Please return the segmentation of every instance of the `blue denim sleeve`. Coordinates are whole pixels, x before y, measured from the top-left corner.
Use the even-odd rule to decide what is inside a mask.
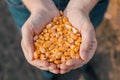
[[[13,18],[15,21],[18,27],[21,28],[22,26],[28,18],[30,16],[30,12],[28,10],[24,5],[21,0],[6,0],[6,1],[8,5],[8,7],[13,17]],[[95,28],[99,25],[103,18],[105,12],[107,8],[108,2],[108,0],[99,0],[98,4],[96,5],[90,13],[90,19]],[[60,10],[64,10],[67,5],[69,1],[70,0],[53,0],[55,4],[58,8]]]
[[[24,5],[21,0],[6,0],[6,2],[8,5],[8,7],[15,22],[18,28],[21,29],[22,25],[23,25],[30,15],[30,13],[26,7]]]
[[[110,0],[99,0],[99,1],[96,6],[92,9],[89,16],[90,16],[90,19],[95,28],[97,28],[100,23],[102,22],[104,15],[105,11],[106,12],[109,1]]]

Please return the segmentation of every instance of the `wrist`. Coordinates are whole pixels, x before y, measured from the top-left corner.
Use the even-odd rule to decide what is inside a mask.
[[[49,10],[41,9],[43,10],[38,10],[34,12],[31,12],[31,16],[33,16],[33,18],[36,17],[39,19],[44,20],[44,19],[48,19],[48,21],[55,17],[59,16],[59,12],[57,10],[51,11],[47,11]],[[44,21],[43,20],[43,22],[44,22]]]
[[[22,0],[25,5],[31,13],[38,13],[42,11],[50,11],[57,10],[57,9],[52,0],[34,0],[36,1],[29,0],[31,1],[26,0]]]
[[[80,10],[87,14],[89,14],[89,13],[97,3],[99,1],[97,0],[70,0],[69,4],[68,4],[67,8],[71,10]]]

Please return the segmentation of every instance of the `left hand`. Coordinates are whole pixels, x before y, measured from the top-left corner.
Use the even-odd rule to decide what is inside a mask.
[[[77,28],[82,36],[82,43],[80,47],[80,51],[79,52],[81,59],[72,59],[68,61],[67,62],[60,65],[60,74],[63,74],[70,71],[72,69],[80,68],[81,67],[85,64],[89,62],[89,61],[93,56],[97,46],[96,36],[95,35],[95,31],[93,26],[89,18],[89,17],[88,13],[87,13],[83,11],[78,9],[73,9],[75,10],[71,9],[66,10],[68,9],[66,9],[64,12],[64,16],[68,17],[69,21],[71,22],[73,26]]]
[[[34,52],[34,45],[33,43],[34,39],[34,35],[37,34],[37,35],[42,31],[46,24],[47,24],[55,17],[59,16],[59,12],[57,8],[55,7],[54,3],[50,0],[37,0],[33,1],[29,0],[31,1],[24,0],[24,3],[28,4],[26,5],[29,9],[31,13],[31,15],[30,16],[22,27],[22,38],[21,43],[22,49],[24,53],[26,60],[32,65],[38,68],[39,69],[43,70],[47,70],[53,73],[58,74],[59,72],[59,70],[55,64],[51,64],[48,62],[44,60],[39,60],[39,59],[37,60],[33,58]],[[34,6],[33,4],[31,5],[30,3],[34,3]],[[43,5],[40,5],[41,4]]]

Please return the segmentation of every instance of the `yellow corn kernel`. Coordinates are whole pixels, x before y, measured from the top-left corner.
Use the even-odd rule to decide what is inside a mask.
[[[68,38],[69,43],[73,43],[74,41],[72,38]]]
[[[65,52],[65,48],[63,46],[59,46],[58,49],[58,50],[63,52],[64,50]]]
[[[68,20],[68,18],[67,17],[63,17],[63,21],[65,24]]]
[[[50,50],[54,49],[54,45],[52,45],[49,47],[49,51]]]
[[[46,59],[45,55],[41,54],[40,56],[40,60],[46,60],[47,58]]]
[[[57,27],[57,30],[58,32],[63,30],[63,29],[59,27],[58,29]]]
[[[72,26],[70,22],[68,21],[64,24]]]
[[[39,40],[36,41],[36,44],[39,44],[39,46],[44,43],[44,41],[39,39]]]
[[[48,30],[53,26],[51,22],[50,24],[47,25],[46,28]]]
[[[68,56],[64,58],[66,58],[66,60],[70,60],[71,59],[70,55],[68,58]]]
[[[44,35],[44,32],[41,32],[41,35]]]
[[[44,37],[41,35],[39,35],[39,38],[42,40],[44,40]]]
[[[63,55],[61,58],[61,62],[65,62],[66,60],[65,56]]]
[[[72,58],[76,58],[75,53],[72,49],[70,52],[71,59]]]
[[[49,33],[45,33],[44,36],[45,37],[49,37]]]
[[[77,35],[71,34],[70,37],[75,40],[78,38]]]
[[[47,58],[50,56],[50,52],[46,52],[45,55]]]
[[[63,16],[63,12],[60,10],[59,12],[61,16]]]
[[[41,51],[39,50],[41,45],[39,44],[35,45],[36,52],[37,51]]]
[[[50,56],[48,56],[49,59],[53,59],[55,57],[50,51]]]
[[[73,26],[72,31],[75,35],[78,31],[77,30],[77,28],[76,30]]]
[[[67,52],[64,52],[65,57],[66,56],[69,56],[71,54]]]
[[[78,52],[76,55],[75,53],[76,59],[80,59],[80,56]]]
[[[58,65],[59,64],[62,62],[59,60],[54,60],[54,63]]]
[[[37,52],[34,52],[34,58],[37,59],[39,58],[39,56]]]
[[[70,49],[74,49],[75,47],[75,45],[71,45],[70,48]]]
[[[43,29],[43,32],[46,33],[48,32],[47,29]]]
[[[79,43],[82,42],[82,38],[81,37],[77,37],[79,38],[75,41]]]
[[[71,49],[68,51],[72,54],[76,54],[75,53],[73,49]]]
[[[48,29],[48,33],[52,34],[50,33],[52,33],[52,29]]]
[[[59,21],[60,25],[63,24],[63,21],[61,20]]]
[[[58,21],[58,17],[55,17],[52,22],[53,23],[57,24],[55,23]]]
[[[56,59],[60,59],[63,54],[62,52],[57,52],[56,55]]]
[[[43,45],[44,48],[47,48],[48,46],[47,42],[46,44],[45,42]]]
[[[57,32],[58,35],[61,36],[63,35],[63,32]]]
[[[70,46],[70,43],[69,42],[65,42],[65,45]]]
[[[79,47],[75,47],[74,50],[74,52],[78,52],[79,51]]]
[[[45,48],[49,47],[48,41],[47,43],[46,41],[43,45],[44,49]]]
[[[51,58],[50,57],[49,62],[54,62],[54,60],[55,59]]]
[[[34,35],[34,41],[38,40],[39,38],[37,34],[35,37]]]
[[[59,25],[63,24],[62,17],[60,17],[62,16],[58,17]]]
[[[80,42],[75,41],[75,45],[78,46],[80,46]]]
[[[35,47],[39,46],[38,43],[39,42],[34,42]]]
[[[65,27],[70,30],[72,29],[72,26],[66,24]]]
[[[53,40],[55,42],[57,42],[57,38],[54,37]]]
[[[55,56],[56,59],[60,59],[62,57],[58,55]]]
[[[49,39],[49,37],[45,37],[45,40],[48,41]]]
[[[44,47],[40,47],[40,51],[43,53],[45,53],[45,48]]]

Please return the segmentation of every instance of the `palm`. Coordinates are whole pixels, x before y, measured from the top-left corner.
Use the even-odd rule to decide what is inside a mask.
[[[88,15],[83,12],[78,10],[73,10],[75,11],[68,11],[70,12],[65,11],[65,16],[67,16],[74,27],[76,27],[79,31],[82,37],[82,45],[81,43],[79,54],[80,52],[81,59],[77,60],[76,59],[70,60],[66,63],[66,65],[71,66],[73,66],[72,69],[75,69],[80,67],[87,63],[92,57],[95,51],[97,44],[96,40],[95,33],[93,26],[90,21]]]

